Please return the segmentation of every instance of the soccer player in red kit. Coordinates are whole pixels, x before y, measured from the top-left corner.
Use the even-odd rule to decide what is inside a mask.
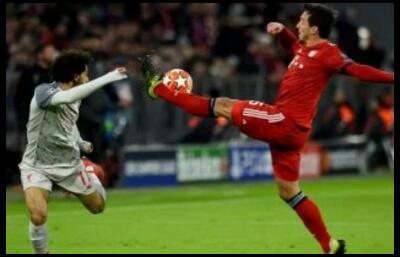
[[[222,97],[214,98],[207,98],[185,93],[176,94],[167,88],[161,81],[161,74],[151,61],[150,56],[146,56],[140,60],[146,88],[149,95],[154,98],[159,97],[173,104],[194,115],[205,117],[224,117],[228,119],[244,133],[253,138],[269,143],[271,151],[274,173],[280,197],[294,210],[319,243],[324,253],[341,254],[345,252],[345,241],[334,239],[330,234],[324,222],[319,209],[315,203],[300,190],[299,178],[300,151],[308,139],[320,96],[327,84],[329,79],[336,73],[344,73],[364,81],[386,83],[394,83],[394,74],[376,69],[370,66],[358,64],[345,56],[338,47],[328,41],[329,35],[334,24],[335,17],[334,10],[324,5],[316,4],[306,4],[297,25],[298,39],[280,23],[276,22],[269,23],[266,28],[267,32],[277,36],[286,50],[291,52],[294,56],[281,83],[277,99],[273,105],[251,100],[239,100]]]

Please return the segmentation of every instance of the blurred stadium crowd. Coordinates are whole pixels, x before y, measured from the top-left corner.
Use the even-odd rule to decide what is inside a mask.
[[[190,72],[194,80],[194,89],[196,93],[216,96],[221,95],[244,99],[251,99],[273,102],[281,79],[291,59],[270,36],[263,31],[269,21],[281,21],[294,31],[301,8],[288,10],[286,4],[249,3],[220,4],[210,3],[179,3],[73,4],[25,4],[6,4],[6,124],[7,174],[19,174],[16,168],[25,144],[25,127],[28,119],[29,105],[35,86],[41,83],[51,81],[49,71],[52,62],[59,52],[67,48],[82,48],[91,51],[94,60],[90,68],[90,76],[94,78],[103,74],[118,65],[125,65],[130,71],[130,78],[95,93],[82,102],[80,118],[78,124],[82,137],[94,143],[95,151],[91,157],[94,161],[102,162],[117,172],[118,154],[124,145],[158,143],[198,143],[229,139],[240,136],[238,131],[229,126],[225,120],[203,119],[192,117],[161,101],[152,101],[144,97],[138,86],[141,81],[136,58],[147,53],[153,53],[164,71],[179,67]],[[393,87],[365,84],[343,76],[336,76],[323,96],[312,137],[316,139],[330,138],[351,134],[366,134],[376,138],[393,134]],[[368,28],[356,23],[349,12],[341,11],[339,17],[333,39],[349,57],[358,62],[393,71],[394,60],[393,49],[386,49]]]

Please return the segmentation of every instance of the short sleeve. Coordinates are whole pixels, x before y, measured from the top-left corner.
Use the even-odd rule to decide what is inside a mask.
[[[44,109],[45,108],[49,107],[51,102],[52,97],[59,91],[56,87],[54,83],[52,84],[45,84],[38,86],[35,90],[35,96],[37,104],[39,107]]]

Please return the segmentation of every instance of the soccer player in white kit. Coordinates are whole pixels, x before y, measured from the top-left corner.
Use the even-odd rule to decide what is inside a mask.
[[[27,125],[27,135],[28,143],[19,167],[21,172],[21,179],[25,195],[26,204],[30,215],[29,234],[35,253],[48,253],[48,236],[46,227],[48,199],[54,183],[75,195],[91,213],[95,214],[103,212],[105,205],[105,191],[100,181],[94,173],[86,172],[85,168],[80,157],[80,150],[86,153],[92,151],[92,146],[89,142],[82,140],[76,125],[79,114],[79,108],[81,100],[100,88],[110,83],[127,78],[127,72],[125,68],[119,68],[89,82],[88,73],[88,64],[91,56],[86,52],[78,50],[69,50],[64,52],[56,59],[52,69],[54,82],[37,86],[30,105],[30,113]]]

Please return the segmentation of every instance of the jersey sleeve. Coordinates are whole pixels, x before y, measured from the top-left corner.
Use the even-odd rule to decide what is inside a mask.
[[[289,29],[285,28],[284,28],[278,36],[280,42],[284,49],[289,52],[293,54],[294,53],[300,48],[300,44],[297,38],[296,37]]]
[[[58,91],[56,87],[53,86],[55,85],[49,84],[45,84],[37,87],[35,91],[35,96],[38,107],[44,109],[50,106],[52,98]]]
[[[340,49],[336,47],[332,47],[325,53],[324,60],[324,64],[328,70],[329,71],[333,73],[337,72],[341,72],[346,66],[354,62],[354,61],[345,55]]]
[[[364,81],[382,83],[393,83],[394,81],[394,73],[381,70],[378,69],[368,65],[366,65],[355,63],[345,66],[345,69],[342,71],[346,74],[361,80]]]

